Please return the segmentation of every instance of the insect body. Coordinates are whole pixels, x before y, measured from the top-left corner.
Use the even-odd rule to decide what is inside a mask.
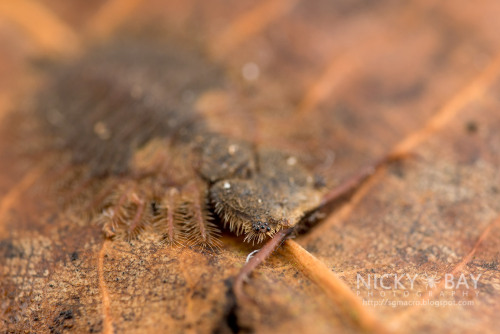
[[[304,213],[318,206],[321,200],[321,192],[315,182],[314,177],[298,164],[295,158],[278,151],[264,149],[257,152],[258,167],[248,179],[236,178],[229,178],[219,181],[210,187],[210,196],[215,205],[215,211],[222,217],[224,221],[229,223],[231,229],[237,233],[243,232],[246,236],[244,240],[256,240],[260,242],[267,236],[272,236],[281,229],[294,227],[304,215]]]
[[[55,139],[71,152],[73,162],[87,166],[86,173],[89,178],[116,177],[118,182],[97,206],[98,210],[95,219],[102,227],[108,237],[135,238],[142,229],[151,228],[159,232],[167,243],[189,242],[210,247],[218,246],[218,229],[214,223],[213,211],[236,234],[245,234],[245,241],[260,242],[282,230],[295,227],[305,213],[320,204],[323,192],[321,185],[312,174],[305,169],[295,157],[277,150],[256,147],[248,142],[214,133],[195,111],[195,101],[199,95],[210,89],[224,87],[223,73],[194,50],[183,50],[179,45],[165,45],[161,43],[129,42],[121,41],[95,50],[57,75],[49,93],[43,95],[40,111]]]

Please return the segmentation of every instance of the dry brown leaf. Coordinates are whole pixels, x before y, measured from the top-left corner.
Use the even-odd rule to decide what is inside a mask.
[[[205,332],[245,330],[266,333],[389,331],[400,332],[495,332],[500,324],[498,315],[500,290],[499,257],[500,223],[500,120],[498,91],[500,84],[499,2],[368,1],[153,1],[89,1],[77,3],[57,0],[19,1],[0,4],[0,216],[0,329],[4,332]],[[46,169],[62,155],[48,154],[33,161],[18,153],[38,144],[33,138],[21,138],[13,120],[29,128],[33,122],[17,116],[25,96],[32,96],[46,74],[35,66],[33,59],[48,55],[58,63],[85,49],[91,39],[105,40],[123,21],[136,28],[149,21],[160,22],[165,31],[174,31],[193,43],[199,43],[224,67],[232,84],[227,91],[206,92],[197,105],[213,127],[226,134],[238,134],[258,144],[290,150],[300,155],[333,186],[386,152],[411,153],[400,162],[379,169],[355,194],[307,233],[288,243],[254,273],[244,290],[256,300],[256,305],[240,304],[236,315],[227,312],[232,300],[227,293],[230,278],[235,276],[253,247],[226,233],[220,253],[185,247],[166,247],[148,235],[131,242],[105,240],[99,229],[81,216],[82,201],[63,207],[49,185],[60,175]],[[360,277],[366,279],[384,276],[389,289],[358,286]],[[411,290],[407,276],[400,281],[406,288],[394,284],[394,275],[418,276]],[[450,288],[446,279],[456,284],[463,273],[466,284]],[[446,306],[410,305],[440,302],[454,303]],[[477,279],[476,289],[470,275]]]

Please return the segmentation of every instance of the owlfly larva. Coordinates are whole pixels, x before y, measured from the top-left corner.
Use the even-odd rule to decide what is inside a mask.
[[[94,213],[92,220],[101,226],[106,238],[134,239],[146,228],[157,232],[165,243],[196,245],[211,249],[220,248],[218,221],[248,242],[257,243],[269,240],[243,268],[234,283],[234,293],[243,299],[242,281],[258,264],[265,260],[282,241],[294,232],[304,218],[319,208],[352,190],[384,160],[362,171],[329,193],[320,177],[308,171],[295,156],[279,150],[257,146],[247,141],[214,133],[195,109],[195,103],[198,97],[209,89],[224,89],[226,83],[221,69],[207,61],[201,53],[172,42],[152,40],[118,40],[95,48],[75,62],[55,71],[52,79],[40,95],[36,110],[57,148],[68,152],[71,164],[84,167],[78,177],[90,180],[112,178],[117,181],[93,200]]]

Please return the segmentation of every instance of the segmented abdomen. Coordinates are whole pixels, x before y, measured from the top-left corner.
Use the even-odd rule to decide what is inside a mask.
[[[102,201],[92,204],[95,211],[94,221],[101,225],[106,236],[127,239],[136,238],[142,230],[151,229],[159,233],[167,244],[194,243],[212,247],[217,246],[218,229],[212,221],[207,201],[208,180],[200,172],[200,164],[211,163],[202,158],[204,145],[212,135],[206,128],[202,119],[194,111],[194,104],[200,94],[207,90],[221,86],[221,72],[198,52],[191,49],[183,49],[181,44],[167,44],[163,41],[135,41],[129,42],[121,41],[95,49],[70,66],[57,70],[51,83],[41,95],[37,110],[58,147],[62,146],[71,156],[72,163],[84,166],[84,173],[76,176],[81,182],[103,182]],[[217,172],[211,167],[210,172]]]

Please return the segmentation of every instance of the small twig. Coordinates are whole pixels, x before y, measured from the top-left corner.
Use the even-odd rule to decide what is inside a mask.
[[[286,238],[292,231],[292,229],[283,229],[278,232],[258,251],[256,255],[250,258],[241,269],[235,279],[233,286],[233,291],[238,301],[253,302],[253,300],[246,295],[243,290],[243,284],[246,279],[251,272],[260,264],[268,258],[273,252]]]
[[[390,331],[383,326],[374,313],[370,312],[348,286],[329,269],[325,264],[308,252],[293,240],[287,240],[284,244],[285,255],[291,258],[294,262],[298,264],[303,273],[318,285],[323,291],[327,293],[329,297],[341,306],[344,310],[360,327],[369,332],[386,333]]]

